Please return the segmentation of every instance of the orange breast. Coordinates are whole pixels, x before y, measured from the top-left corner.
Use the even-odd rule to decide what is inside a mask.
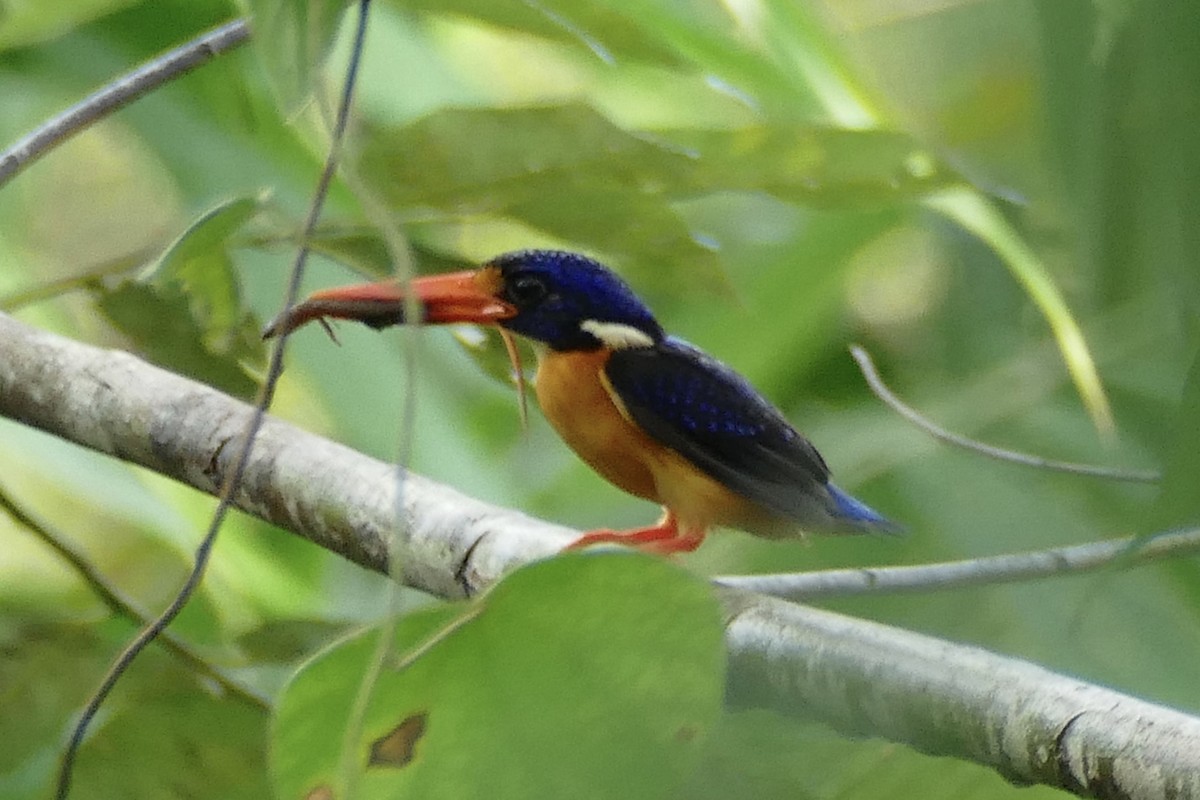
[[[649,463],[653,451],[664,449],[625,418],[614,404],[600,377],[610,352],[602,349],[592,352],[547,353],[540,358],[535,384],[535,393],[545,416],[563,439],[585,462],[613,484],[634,495],[657,502],[661,502]]]
[[[547,353],[541,357],[534,388],[544,414],[566,443],[599,474],[626,492],[662,504],[675,514],[684,529],[704,530],[713,525],[724,525],[765,533],[777,523],[771,516],[702,472],[682,456],[651,438],[625,416],[606,387],[602,372],[610,352],[603,349],[593,352]]]

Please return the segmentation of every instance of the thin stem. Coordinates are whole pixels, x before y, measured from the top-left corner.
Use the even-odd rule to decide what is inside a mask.
[[[265,380],[251,417],[237,446],[233,468],[226,479],[208,528],[196,552],[193,569],[169,606],[127,646],[117,658],[83,710],[73,730],[63,754],[56,793],[57,800],[64,800],[68,795],[76,755],[88,727],[116,683],[144,648],[164,631],[184,607],[201,582],[221,525],[231,506],[250,459],[254,441],[262,425],[282,368],[284,350],[287,338],[285,333],[274,344]],[[303,242],[294,261],[285,294],[284,312],[297,302],[304,268],[309,252],[307,244],[314,231],[336,170],[347,125],[366,27],[368,2],[361,0],[359,20],[330,148],[310,206],[303,231]]]
[[[886,405],[915,426],[943,442],[993,458],[1042,469],[1124,482],[1156,483],[1162,478],[1158,472],[1113,468],[1054,460],[997,447],[956,434],[934,423],[906,404],[889,389],[880,376],[869,354],[859,345],[851,345],[850,351],[860,368],[872,392]]]
[[[21,171],[68,138],[135,100],[246,41],[251,33],[246,19],[235,19],[166,53],[108,84],[83,100],[42,124],[0,154],[0,186],[4,185]]]
[[[924,591],[1021,581],[1095,571],[1114,565],[1134,566],[1169,557],[1175,557],[1200,552],[1200,527],[1142,537],[1131,537],[1044,550],[914,566],[830,570],[802,573],[717,577],[716,581],[727,586],[791,600],[810,600],[821,597]]]
[[[149,616],[110,582],[71,544],[58,532],[36,519],[11,497],[7,492],[0,488],[0,509],[57,553],[104,604],[114,613],[142,626],[148,623]],[[249,688],[242,685],[208,662],[185,642],[169,632],[164,632],[159,644],[194,670],[211,679],[231,695],[261,711],[268,712],[271,707],[268,699]]]

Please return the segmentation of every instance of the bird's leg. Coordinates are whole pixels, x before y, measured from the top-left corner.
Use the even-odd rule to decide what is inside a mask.
[[[623,531],[604,529],[588,532],[567,546],[564,550],[574,550],[601,543],[613,543],[629,546],[647,553],[666,555],[678,552],[690,552],[696,549],[704,539],[705,531],[701,529],[681,529],[678,521],[674,514],[668,510],[656,525]]]

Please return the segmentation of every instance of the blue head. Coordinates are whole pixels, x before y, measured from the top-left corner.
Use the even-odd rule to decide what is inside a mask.
[[[501,255],[484,265],[481,272],[496,271],[496,297],[516,308],[516,314],[498,323],[508,330],[543,343],[558,351],[593,350],[605,345],[616,347],[647,346],[663,339],[664,333],[649,310],[620,277],[596,261],[575,253],[545,250],[526,250]]]

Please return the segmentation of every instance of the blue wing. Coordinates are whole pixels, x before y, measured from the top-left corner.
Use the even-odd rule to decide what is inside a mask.
[[[818,451],[740,375],[688,343],[669,337],[653,347],[614,350],[605,367],[606,378],[634,421],[655,439],[683,456],[710,477],[773,513],[809,526],[814,522],[814,509],[822,509],[829,518],[844,516],[828,486],[829,470]]]

